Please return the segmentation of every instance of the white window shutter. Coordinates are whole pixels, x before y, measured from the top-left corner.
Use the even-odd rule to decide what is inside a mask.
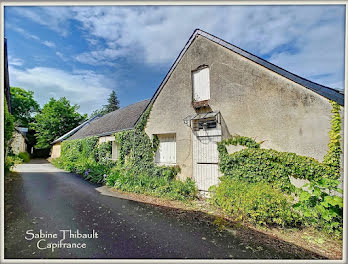
[[[194,101],[198,101],[209,100],[210,98],[210,85],[209,68],[204,68],[193,72],[193,87]]]
[[[155,162],[159,164],[165,164],[169,165],[172,164],[176,164],[176,143],[175,134],[167,134],[165,135],[158,135],[159,141],[159,146],[155,156]]]

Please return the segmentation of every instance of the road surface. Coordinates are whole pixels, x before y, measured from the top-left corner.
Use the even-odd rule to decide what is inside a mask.
[[[13,180],[5,185],[6,191],[5,228],[5,258],[94,258],[101,259],[105,258],[158,259],[213,259],[253,259],[257,258],[268,259],[320,258],[320,256],[285,242],[270,238],[265,240],[253,231],[247,236],[241,236],[239,230],[220,230],[212,222],[211,217],[201,212],[194,212],[152,205],[103,195],[95,189],[100,186],[84,181],[80,176],[57,169],[44,160],[33,160],[29,163],[19,165],[16,169],[18,173]],[[70,238],[70,230],[72,235],[78,234],[91,234],[92,238]],[[40,235],[40,230],[44,237],[34,237]]]

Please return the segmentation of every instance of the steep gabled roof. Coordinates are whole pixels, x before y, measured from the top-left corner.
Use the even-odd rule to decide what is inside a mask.
[[[106,136],[124,130],[133,129],[135,126],[137,121],[140,117],[148,105],[150,101],[150,99],[138,102],[117,110],[109,113],[101,117],[90,122],[79,129],[75,133],[71,133],[70,137],[66,138],[69,140],[75,139],[79,139],[91,136]]]
[[[156,91],[154,95],[151,100],[151,104],[155,101],[158,95],[175,69],[181,59],[187,50],[198,35],[202,36],[242,56],[270,70],[279,74],[284,77],[301,85],[307,88],[328,99],[336,102],[342,106],[344,105],[344,94],[332,88],[324,86],[306,79],[290,72],[261,58],[246,51],[223,40],[200,29],[196,29],[191,36],[177,58],[167,74]]]

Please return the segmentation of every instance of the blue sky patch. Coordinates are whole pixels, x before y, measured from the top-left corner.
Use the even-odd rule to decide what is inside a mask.
[[[316,6],[124,6],[67,6],[33,7],[5,6],[5,36],[8,42],[10,85],[33,90],[38,101],[42,105],[48,101],[50,97],[67,97],[73,104],[80,104],[80,113],[89,113],[105,104],[108,96],[112,90],[116,91],[123,106],[151,97],[165,76],[177,56],[195,29],[199,28],[223,39],[300,76],[330,87],[344,90],[344,63],[345,5]]]

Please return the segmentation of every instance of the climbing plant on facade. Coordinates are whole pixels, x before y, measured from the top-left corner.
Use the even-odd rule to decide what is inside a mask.
[[[331,129],[329,133],[330,140],[329,145],[328,144],[329,149],[326,155],[325,155],[323,163],[331,167],[334,173],[333,172],[332,176],[334,179],[338,179],[340,176],[340,172],[341,158],[342,150],[340,145],[341,135],[341,122],[342,122],[340,114],[340,105],[334,101],[330,101],[332,108]]]
[[[61,147],[61,157],[53,161],[54,164],[59,167],[68,171],[77,173],[83,176],[87,180],[97,183],[102,183],[104,179],[111,169],[115,164],[115,162],[111,160],[111,142],[98,143],[98,137],[87,137],[87,138],[64,141]]]
[[[98,138],[96,137],[64,141],[62,144],[61,157],[53,161],[57,166],[66,170],[80,174],[86,179],[90,181],[100,183],[105,181],[107,185],[116,187],[119,190],[161,196],[179,200],[195,199],[197,192],[195,184],[190,178],[183,182],[175,178],[180,171],[179,166],[157,166],[154,162],[154,155],[157,150],[159,143],[158,137],[154,136],[153,141],[144,131],[151,109],[150,107],[143,114],[135,128],[136,129],[115,133],[115,140],[119,149],[119,159],[115,162],[111,160],[111,142],[103,143],[98,143]]]
[[[341,152],[340,140],[341,126],[340,107],[336,102],[331,102],[332,108],[332,114],[329,149],[322,163],[313,158],[286,152],[281,152],[271,149],[261,149],[261,144],[250,138],[235,135],[218,143],[218,148],[220,161],[219,166],[224,176],[220,178],[221,183],[217,188],[213,187],[214,194],[211,201],[230,213],[242,212],[253,219],[263,223],[269,221],[272,213],[267,209],[277,197],[284,201],[283,197],[275,192],[268,191],[262,198],[258,196],[259,191],[255,192],[253,188],[259,183],[281,191],[290,198],[290,194],[297,196],[297,202],[291,205],[293,209],[287,205],[285,210],[283,205],[275,209],[278,216],[285,213],[289,218],[280,224],[296,225],[300,222],[306,225],[310,225],[325,229],[330,232],[342,233],[343,221],[343,198],[337,195],[343,191],[338,187],[340,174]],[[290,177],[310,181],[302,188],[298,188],[291,184]],[[242,145],[246,148],[228,155],[226,145]],[[242,191],[236,196],[235,187],[229,185],[232,184],[240,186],[250,185],[246,191]],[[258,218],[251,214],[248,206],[252,206]],[[239,206],[234,201],[239,201]]]
[[[119,132],[114,135],[119,148],[119,159],[115,168],[107,179],[107,183],[121,190],[167,197],[180,200],[192,199],[196,196],[197,190],[193,181],[189,178],[185,182],[176,179],[176,176],[181,169],[177,166],[157,166],[154,162],[154,156],[159,144],[159,139],[155,135],[152,141],[144,131],[151,109],[149,107],[143,114],[134,130]]]

